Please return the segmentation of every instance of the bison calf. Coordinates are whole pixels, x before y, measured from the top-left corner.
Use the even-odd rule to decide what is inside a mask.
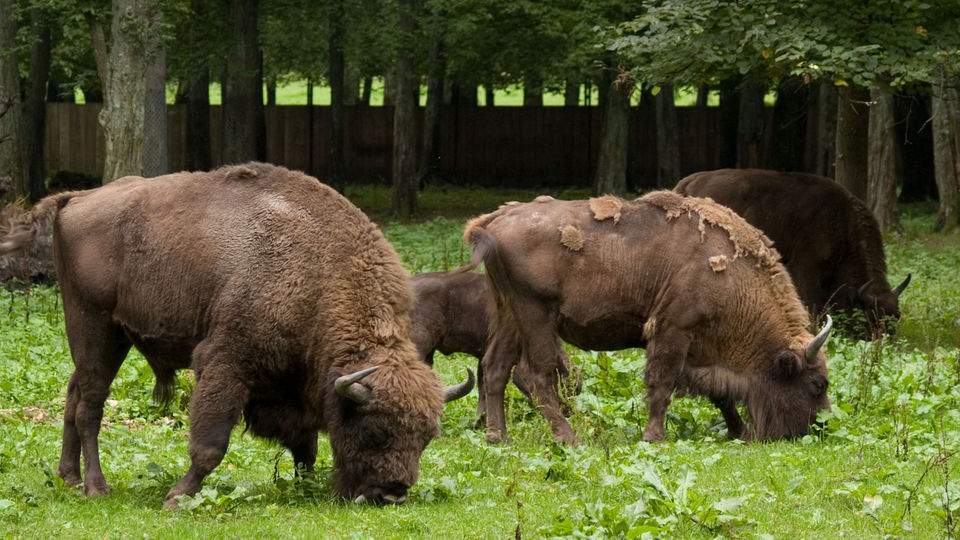
[[[488,416],[487,441],[498,442],[506,435],[502,393],[512,365],[526,366],[527,381],[558,442],[578,443],[578,438],[560,412],[553,369],[562,351],[558,337],[586,350],[603,350],[644,347],[648,350],[644,378],[650,415],[642,438],[647,441],[663,441],[665,413],[675,389],[706,396],[721,410],[732,437],[772,439],[803,435],[822,409],[828,408],[826,359],[821,349],[831,324],[815,337],[809,331],[809,318],[784,267],[765,236],[728,209],[705,199],[687,198],[667,191],[652,193],[630,202],[607,196],[587,201],[558,201],[546,196],[525,204],[512,203],[470,222],[464,236],[475,248],[470,268],[483,262],[496,295],[497,325],[483,360]],[[737,402],[744,402],[751,425],[746,429],[736,409]]]
[[[486,277],[480,274],[453,271],[416,274],[411,277],[415,298],[414,308],[411,312],[411,338],[417,349],[422,361],[432,366],[434,351],[447,355],[458,352],[472,355],[478,358],[477,377],[479,388],[483,388],[483,370],[480,361],[487,347],[489,321],[495,313],[495,308]],[[556,367],[558,379],[565,382],[570,375],[571,366],[565,353]],[[524,381],[523,374],[514,369],[512,378],[514,383],[525,395],[530,396],[529,387]],[[478,416],[481,420],[486,413],[485,392],[481,391],[478,402]],[[579,392],[580,385],[579,372],[575,383],[569,386],[570,392]]]
[[[48,227],[53,226],[54,259],[63,299],[67,335],[75,368],[67,387],[62,452],[57,474],[72,486],[82,482],[88,496],[109,493],[100,463],[98,441],[103,408],[111,383],[132,345],[142,353],[156,375],[155,397],[169,398],[176,369],[193,368],[197,381],[190,403],[190,470],[167,494],[165,507],[176,508],[178,495],[197,493],[204,478],[222,461],[233,426],[243,416],[251,433],[279,441],[290,450],[297,466],[311,471],[316,458],[318,430],[328,431],[333,454],[335,493],[363,501],[401,503],[418,476],[419,456],[436,434],[443,402],[469,393],[473,381],[444,390],[437,375],[420,361],[409,337],[409,312],[414,303],[408,276],[394,250],[364,214],[329,187],[301,173],[259,162],[202,173],[178,173],[155,178],[124,177],[100,188],[51,196],[37,203],[30,223],[0,239],[0,254],[24,248]]]

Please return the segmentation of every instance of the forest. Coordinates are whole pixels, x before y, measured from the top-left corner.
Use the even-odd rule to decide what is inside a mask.
[[[1,256],[0,272],[24,264],[29,278],[8,280],[0,294],[0,536],[16,538],[247,538],[959,538],[960,529],[960,133],[960,3],[946,0],[865,2],[676,0],[645,2],[566,0],[0,0],[0,201],[0,238],[10,231],[26,207],[60,188],[104,186],[125,175],[154,177],[182,168],[197,171],[279,155],[280,146],[308,148],[318,161],[297,165],[341,193],[377,225],[410,275],[451,270],[471,261],[463,230],[470,219],[511,201],[578,200],[609,193],[628,198],[655,188],[672,189],[683,176],[705,166],[806,171],[835,179],[876,217],[889,282],[903,284],[898,321],[872,340],[844,330],[858,315],[835,314],[837,328],[824,343],[830,408],[819,411],[805,435],[773,441],[731,440],[725,413],[707,398],[676,393],[666,413],[664,442],[645,442],[642,429],[650,414],[644,377],[648,350],[593,351],[562,345],[581,384],[564,402],[581,445],[559,444],[534,399],[510,383],[504,400],[511,441],[491,445],[478,418],[479,390],[444,406],[437,436],[420,455],[419,474],[403,505],[372,506],[337,496],[331,438],[321,433],[314,473],[298,470],[289,451],[237,424],[225,456],[194,495],[177,495],[174,510],[163,510],[165,495],[190,466],[190,402],[199,382],[191,369],[178,371],[170,402],[152,399],[155,372],[135,348],[119,368],[104,409],[98,444],[110,495],[90,498],[57,473],[67,427],[69,382],[75,366],[68,340],[64,300],[51,268],[50,242],[39,241],[40,257]],[[49,169],[50,157],[71,150],[51,147],[50,119],[94,106],[81,137],[97,136],[96,174]],[[545,167],[524,161],[541,147],[588,146],[581,165],[550,163],[565,179],[518,180]],[[433,369],[447,386],[482,360],[458,351],[434,356]],[[509,122],[521,117],[579,119],[534,133]],[[460,123],[475,132],[466,150],[450,142]],[[289,106],[276,96],[292,87],[305,88],[304,102]],[[462,156],[488,143],[494,166]],[[376,144],[356,138],[361,125],[377,124]]]

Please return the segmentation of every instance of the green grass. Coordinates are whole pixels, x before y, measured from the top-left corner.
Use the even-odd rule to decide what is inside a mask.
[[[322,435],[316,480],[295,481],[291,457],[274,445],[235,430],[227,456],[205,483],[204,491],[179,513],[159,510],[165,493],[188,466],[186,398],[163,408],[149,401],[153,375],[138,354],[128,358],[113,386],[101,436],[102,463],[113,494],[90,501],[52,475],[59,455],[64,395],[71,366],[56,289],[36,286],[28,293],[0,293],[0,536],[35,538],[209,538],[466,538],[567,537],[759,538],[945,538],[960,535],[960,402],[960,321],[957,316],[960,282],[956,276],[960,235],[928,235],[933,220],[926,207],[908,207],[903,214],[907,233],[886,239],[890,274],[895,281],[912,271],[915,279],[903,296],[904,320],[899,339],[873,344],[833,336],[828,343],[832,412],[823,414],[824,429],[799,440],[748,444],[727,441],[719,412],[703,399],[679,398],[669,406],[666,442],[657,446],[640,442],[645,415],[642,384],[643,350],[594,353],[567,348],[584,373],[584,386],[570,421],[585,442],[579,449],[555,446],[543,419],[511,385],[506,408],[512,444],[492,447],[472,428],[477,393],[447,405],[441,421],[443,433],[422,455],[420,478],[406,505],[375,509],[333,499],[329,488],[330,451]],[[378,220],[408,267],[414,272],[453,268],[470,256],[459,240],[464,221],[507,200],[529,200],[535,193],[431,188],[422,195],[423,217],[415,223],[399,223],[389,219],[389,194],[384,188],[350,188],[348,195]],[[436,359],[436,367],[449,385],[476,359],[459,354]],[[190,378],[180,377],[178,395],[190,391]],[[566,192],[553,195],[575,197],[583,193]]]

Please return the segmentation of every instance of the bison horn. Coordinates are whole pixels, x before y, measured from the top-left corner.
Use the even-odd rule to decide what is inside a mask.
[[[475,377],[473,372],[467,367],[468,375],[468,379],[465,381],[456,385],[448,386],[444,388],[444,401],[449,402],[466,396],[473,388],[475,384]]]
[[[904,281],[893,290],[894,294],[899,297],[899,296],[908,285],[910,283],[912,275],[908,274]]]
[[[872,282],[874,280],[870,279],[859,288],[857,292],[857,296],[864,305],[869,307],[875,305],[877,299],[872,295],[866,293],[866,290]]]
[[[358,382],[363,378],[377,370],[380,366],[374,366],[348,375],[344,375],[337,378],[334,383],[334,388],[337,394],[343,397],[351,400],[359,404],[363,404],[369,400],[372,391],[366,386]]]
[[[825,325],[813,340],[808,345],[805,352],[805,360],[808,365],[812,365],[816,364],[818,352],[826,340],[833,326],[832,318],[827,314]]]

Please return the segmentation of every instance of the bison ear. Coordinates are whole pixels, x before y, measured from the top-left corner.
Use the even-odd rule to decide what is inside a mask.
[[[782,351],[777,357],[773,366],[773,374],[776,379],[786,381],[794,378],[802,372],[802,361],[800,357],[791,351]]]

